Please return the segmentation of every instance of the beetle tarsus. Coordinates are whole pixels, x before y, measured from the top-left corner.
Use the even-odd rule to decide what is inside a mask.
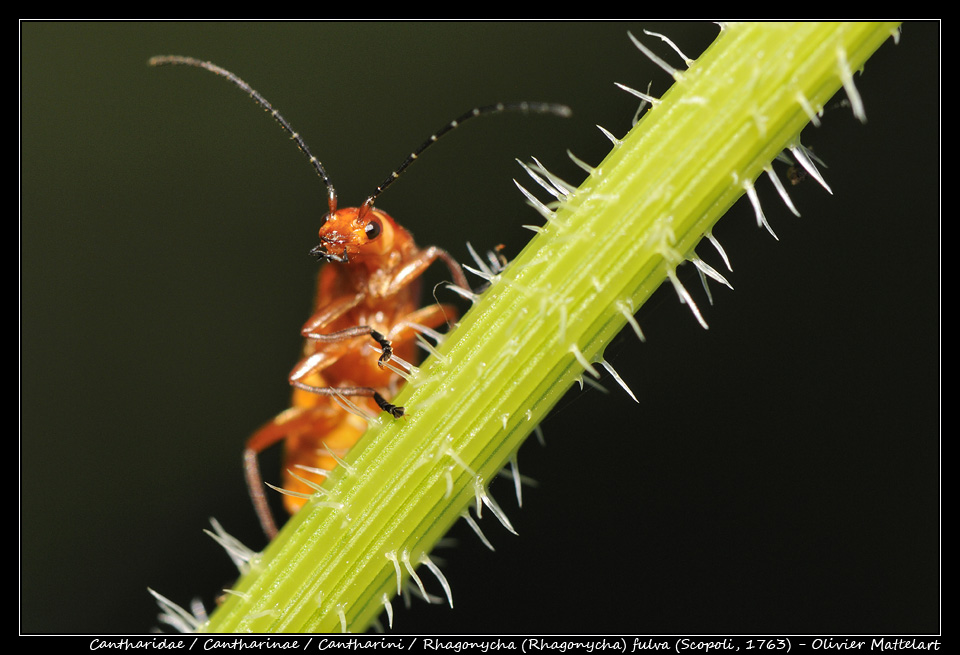
[[[404,408],[400,406],[394,405],[386,401],[378,392],[373,395],[374,400],[380,408],[381,410],[390,414],[395,418],[401,418],[404,414]]]

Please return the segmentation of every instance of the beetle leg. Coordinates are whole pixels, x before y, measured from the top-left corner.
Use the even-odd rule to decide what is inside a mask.
[[[307,331],[306,326],[302,332],[303,337],[313,340],[323,342],[337,342],[359,336],[364,336],[368,335],[377,342],[381,349],[382,353],[378,361],[378,365],[382,368],[387,361],[392,357],[393,350],[390,341],[381,333],[369,326],[357,326],[326,334],[312,331]]]
[[[293,387],[319,395],[335,396],[339,395],[346,396],[369,397],[373,399],[381,410],[390,414],[395,418],[401,418],[404,414],[404,408],[390,403],[375,389],[371,387],[333,387],[317,386],[308,384],[295,379],[291,378],[290,383]]]
[[[308,413],[302,410],[292,413],[288,410],[263,426],[248,439],[244,452],[244,471],[249,493],[262,528],[267,537],[272,540],[278,530],[264,491],[264,484],[259,466],[258,455],[274,444],[282,440],[303,424],[309,421]]]
[[[331,324],[331,323],[359,305],[365,298],[365,294],[354,294],[356,295],[344,298],[339,298],[329,303],[310,317],[301,329],[301,335],[312,339],[311,335],[321,334],[322,330]]]
[[[413,257],[397,273],[390,282],[386,296],[395,293],[415,279],[422,275],[428,267],[439,258],[443,261],[452,275],[454,284],[469,291],[470,287],[459,264],[451,255],[441,248],[431,246],[420,251]]]
[[[328,304],[323,310],[316,313],[305,323],[301,330],[301,335],[307,339],[327,343],[339,342],[359,336],[368,335],[376,341],[381,349],[382,353],[378,363],[381,368],[392,357],[392,348],[388,339],[383,335],[369,326],[358,326],[324,334],[323,329],[361,303],[365,296],[361,294],[357,294],[351,297],[337,300]]]
[[[289,384],[294,387],[314,394],[326,396],[350,396],[369,397],[373,399],[381,410],[390,413],[395,419],[404,415],[404,408],[390,403],[375,389],[370,387],[323,386],[304,382],[306,378],[332,363],[325,353],[317,353],[302,360],[294,369],[288,378]]]

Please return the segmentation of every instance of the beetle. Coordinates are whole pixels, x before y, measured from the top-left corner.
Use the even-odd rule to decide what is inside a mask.
[[[288,377],[294,389],[291,408],[264,425],[247,442],[244,457],[248,486],[264,530],[271,538],[276,530],[262,490],[257,459],[259,452],[285,438],[284,491],[284,505],[292,515],[306,502],[300,494],[311,494],[311,484],[321,484],[326,470],[333,470],[338,458],[353,446],[366,429],[366,421],[336,402],[339,396],[354,397],[369,411],[384,411],[399,419],[405,410],[385,400],[394,394],[400,376],[385,365],[394,357],[413,362],[417,327],[436,328],[457,316],[453,306],[436,304],[419,309],[420,276],[437,258],[445,262],[457,287],[470,288],[458,264],[447,252],[435,247],[418,249],[409,233],[387,214],[373,208],[362,214],[362,208],[339,209],[329,215],[320,231],[321,242],[313,251],[328,262],[319,273],[313,314],[300,331],[305,340],[303,356]],[[371,347],[370,340],[380,347],[380,352]]]
[[[300,331],[305,340],[302,356],[287,379],[294,388],[291,405],[248,438],[244,452],[245,479],[264,534],[273,539],[278,529],[265,495],[258,460],[259,453],[281,441],[285,441],[283,484],[285,510],[292,514],[298,511],[367,428],[363,412],[386,412],[395,418],[402,417],[405,409],[391,403],[401,378],[390,365],[391,359],[414,361],[417,332],[431,330],[456,320],[456,308],[445,303],[419,307],[420,277],[438,259],[445,264],[456,286],[467,291],[470,287],[458,263],[448,252],[435,246],[418,248],[411,235],[388,214],[374,207],[374,201],[429,146],[465,121],[478,116],[508,112],[543,113],[566,117],[572,113],[565,105],[532,102],[500,103],[472,109],[436,132],[407,157],[359,207],[338,208],[336,191],[325,169],[296,131],[265,98],[232,72],[210,62],[184,56],[159,56],[149,59],[150,66],[181,65],[205,69],[234,83],[273,117],[301,150],[327,188],[328,211],[319,230],[319,244],[309,252],[323,263],[319,271],[313,312]],[[355,398],[356,406],[349,410],[345,398]]]

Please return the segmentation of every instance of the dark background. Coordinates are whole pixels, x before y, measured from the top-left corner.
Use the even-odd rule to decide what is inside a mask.
[[[256,427],[288,404],[287,374],[299,351],[298,328],[307,315],[317,263],[307,255],[325,208],[322,185],[279,129],[239,91],[204,71],[145,66],[151,54],[182,54],[212,60],[240,74],[280,109],[325,164],[345,206],[359,203],[420,141],[463,110],[497,100],[536,99],[569,103],[572,119],[501,117],[467,126],[436,147],[377,202],[426,243],[439,244],[466,260],[465,240],[484,250],[502,242],[512,257],[530,235],[520,225],[541,222],[510,181],[524,175],[513,159],[534,156],[572,183],[583,177],[564,149],[596,165],[610,146],[595,124],[623,135],[637,106],[614,82],[662,93],[671,81],[634,48],[625,32],[663,31],[696,57],[718,32],[714,24],[538,23],[21,23],[20,242],[20,631],[131,634],[157,625],[148,586],[185,605],[196,595],[208,603],[235,575],[229,560],[202,531],[211,515],[251,547],[263,544],[241,477],[241,444]],[[399,632],[901,633],[938,631],[940,564],[940,24],[907,23],[900,44],[885,43],[857,79],[869,120],[862,126],[840,108],[803,137],[827,163],[832,197],[811,181],[789,190],[803,217],[791,216],[765,179],[757,187],[779,243],[759,228],[744,198],[714,230],[732,259],[734,292],[713,286],[716,306],[707,307],[695,275],[685,274],[711,328],[704,332],[667,287],[639,313],[647,344],[626,333],[607,350],[608,358],[638,394],[639,406],[617,389],[570,393],[543,425],[547,448],[531,442],[519,453],[522,472],[539,480],[517,510],[508,481],[492,489],[520,533],[514,538],[487,517],[482,524],[498,551],[491,553],[461,524],[452,533],[459,543],[442,554],[457,606],[400,608],[394,625]],[[646,42],[671,62],[678,59],[656,38]],[[719,257],[705,244],[699,253],[719,268]]]

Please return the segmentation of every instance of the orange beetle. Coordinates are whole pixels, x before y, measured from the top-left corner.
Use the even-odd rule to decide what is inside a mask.
[[[259,429],[247,441],[244,457],[246,480],[259,519],[265,533],[272,538],[278,530],[265,496],[257,455],[278,441],[285,440],[283,487],[285,508],[292,514],[300,509],[314,490],[367,429],[361,413],[346,409],[340,398],[355,397],[360,410],[385,411],[398,419],[404,410],[388,401],[396,392],[401,377],[386,365],[394,356],[411,363],[415,356],[417,330],[436,328],[457,318],[456,310],[450,305],[436,304],[419,309],[420,277],[438,258],[445,263],[457,287],[470,289],[460,266],[446,251],[433,246],[419,250],[410,234],[385,213],[373,207],[374,200],[428,147],[466,120],[481,115],[514,111],[571,115],[567,106],[548,103],[503,103],[470,110],[431,136],[379,185],[360,207],[337,209],[336,191],[324,168],[299,135],[269,102],[236,75],[210,62],[179,56],[158,56],[149,60],[151,66],[182,65],[202,68],[223,77],[247,93],[278,122],[307,157],[327,187],[329,211],[319,232],[320,243],[309,252],[326,263],[320,270],[313,313],[300,332],[305,337],[304,354],[288,378],[294,388],[292,406]]]
[[[298,494],[312,494],[310,483],[322,484],[324,471],[334,469],[337,457],[349,450],[366,430],[366,421],[335,402],[335,395],[352,396],[372,412],[385,411],[399,418],[404,409],[389,403],[400,377],[384,365],[393,356],[412,363],[414,358],[416,326],[434,328],[456,318],[454,307],[435,304],[417,310],[420,294],[419,276],[439,257],[446,263],[457,286],[468,289],[467,280],[449,253],[435,247],[418,250],[410,234],[385,213],[376,209],[348,208],[331,212],[320,231],[321,243],[312,252],[332,263],[320,268],[314,313],[300,331],[305,338],[304,355],[288,378],[294,388],[292,407],[258,430],[246,443],[245,468],[250,492],[265,532],[270,536],[277,532],[263,493],[256,455],[280,439],[285,439],[284,489],[299,495],[284,495],[285,507],[292,515],[307,501]],[[375,341],[382,353],[371,347]]]

